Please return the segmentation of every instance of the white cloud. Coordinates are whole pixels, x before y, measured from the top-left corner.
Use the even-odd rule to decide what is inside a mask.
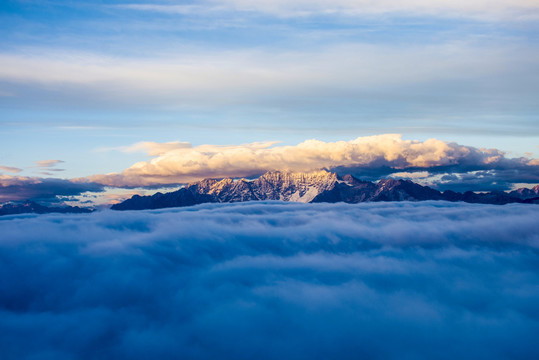
[[[405,45],[337,44],[306,50],[265,49],[225,51],[208,51],[204,49],[187,49],[182,53],[161,54],[146,59],[114,57],[95,54],[54,52],[49,49],[27,49],[22,53],[0,53],[0,79],[19,97],[29,96],[17,86],[29,86],[36,90],[43,88],[41,99],[52,98],[55,103],[72,102],[107,104],[111,106],[139,106],[148,104],[169,109],[196,107],[210,108],[223,106],[252,105],[280,106],[308,99],[313,103],[328,104],[347,100],[384,99],[396,101],[413,101],[415,95],[425,107],[425,93],[437,100],[437,105],[450,103],[454,106],[466,101],[478,104],[501,99],[526,102],[536,90],[539,53],[523,44],[490,44],[459,40],[439,44]],[[515,52],[523,55],[515,58]]]
[[[163,148],[160,144],[146,142],[145,146],[150,154],[160,154],[154,159],[136,163],[119,174],[96,175],[89,177],[90,181],[112,186],[147,186],[164,184],[185,183],[209,177],[242,177],[255,175],[272,170],[310,171],[322,168],[352,167],[378,168],[383,166],[399,169],[414,167],[426,168],[444,166],[481,166],[494,167],[507,162],[524,167],[530,159],[506,159],[502,151],[495,149],[482,149],[431,139],[422,142],[402,139],[401,135],[388,134],[379,136],[359,137],[350,141],[325,142],[317,140],[307,140],[295,146],[276,146],[272,142],[225,146],[207,145],[186,147],[182,142],[180,147]]]
[[[413,179],[415,180],[428,178],[431,174],[427,171],[419,171],[417,172],[396,172],[389,175],[387,176],[397,178]]]

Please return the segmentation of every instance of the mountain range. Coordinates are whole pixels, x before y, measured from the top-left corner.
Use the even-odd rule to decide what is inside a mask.
[[[539,185],[531,189],[522,188],[508,193],[503,192],[475,193],[470,191],[460,193],[448,190],[443,192],[406,180],[384,179],[377,182],[362,181],[351,175],[339,176],[335,173],[322,170],[308,173],[301,173],[281,171],[268,172],[254,180],[238,179],[206,179],[188,185],[176,191],[167,193],[157,193],[151,196],[143,196],[135,195],[121,203],[113,205],[110,209],[117,210],[132,210],[153,209],[188,206],[205,203],[224,203],[269,200],[291,201],[308,203],[325,202],[335,203],[340,202],[353,203],[387,201],[420,201],[431,200],[462,201],[472,203],[495,204],[520,203],[539,203]]]
[[[0,206],[0,215],[11,215],[31,213],[45,214],[46,213],[89,213],[93,211],[92,209],[69,206],[59,207],[49,207],[41,205],[31,201],[27,201],[22,203],[10,203]]]

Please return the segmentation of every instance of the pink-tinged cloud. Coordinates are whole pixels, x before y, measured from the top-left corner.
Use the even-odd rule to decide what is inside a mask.
[[[148,156],[161,156],[171,151],[179,149],[187,149],[192,147],[191,143],[185,142],[177,142],[179,141],[163,143],[151,142],[147,141],[137,143],[130,146],[120,148],[119,150],[129,153],[144,152],[148,154]]]
[[[18,173],[22,171],[22,169],[14,167],[6,166],[1,166],[0,164],[0,172],[5,172]]]
[[[65,161],[52,159],[53,160],[45,160],[37,161],[35,162],[38,167],[45,168],[51,168],[61,163],[65,163],[63,162]]]
[[[517,167],[521,168],[534,165],[535,160],[527,158],[507,159],[502,151],[495,149],[480,149],[434,139],[423,141],[403,140],[399,134],[387,134],[378,136],[360,137],[350,141],[325,142],[317,140],[308,140],[294,146],[275,146],[275,142],[256,143],[230,146],[206,145],[190,147],[182,143],[173,144],[143,143],[148,154],[159,155],[149,161],[138,162],[120,173],[95,175],[78,181],[90,181],[116,187],[153,186],[184,183],[195,181],[205,178],[240,177],[249,177],[273,170],[302,171],[310,171],[319,169],[352,168],[372,169],[377,168],[405,169],[414,168],[459,167],[466,170]],[[133,146],[139,150],[142,145]]]

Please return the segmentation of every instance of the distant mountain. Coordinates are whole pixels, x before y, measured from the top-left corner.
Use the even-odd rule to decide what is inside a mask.
[[[23,203],[10,203],[0,206],[0,215],[10,215],[30,213],[36,213],[40,214],[51,213],[87,213],[92,212],[92,210],[85,208],[74,207],[70,206],[62,207],[49,207],[43,206],[31,201],[28,201]]]
[[[131,198],[119,204],[110,207],[115,210],[129,210],[152,209],[187,206],[205,203],[217,202],[221,203],[266,200],[278,200],[287,201],[310,202],[319,194],[333,189],[337,178],[335,174],[323,171],[307,173],[270,172],[253,181],[242,179],[236,181],[228,178],[220,180],[214,179],[206,179],[189,185],[176,191],[164,194],[158,193],[151,196],[143,196],[135,195]]]
[[[525,188],[521,188],[510,192],[509,195],[513,197],[516,197],[522,199],[528,199],[532,198],[539,197],[539,184],[531,189]]]
[[[282,172],[269,172],[254,180],[212,179],[206,179],[189,185],[171,193],[157,193],[151,196],[142,196],[136,195],[126,201],[112,206],[113,210],[137,210],[189,206],[204,203],[225,203],[249,201],[274,200],[314,203],[321,202],[342,202],[351,203],[389,201],[415,201],[434,200],[461,201],[475,203],[495,204],[520,203],[539,203],[539,186],[528,192],[521,189],[516,191],[518,196],[503,192],[479,193],[468,192],[464,193],[458,193],[451,191],[440,192],[429,187],[420,185],[408,180],[383,179],[376,183],[360,180],[350,175],[341,177],[334,173],[323,171],[304,173]]]
[[[235,181],[231,179],[216,180],[212,179],[207,179],[187,186],[186,189],[194,194],[203,195],[203,194],[212,196],[216,202],[235,202],[265,200],[275,200],[301,202],[307,203],[313,201],[318,195],[332,190],[339,180],[336,174],[325,171],[317,171],[308,173],[272,172],[267,173],[255,180],[251,181],[243,179]]]

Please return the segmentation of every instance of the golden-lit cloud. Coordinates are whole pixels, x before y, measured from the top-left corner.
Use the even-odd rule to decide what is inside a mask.
[[[482,149],[431,139],[425,141],[405,140],[399,134],[386,134],[375,136],[361,137],[348,141],[325,142],[317,140],[307,140],[295,146],[276,146],[274,142],[269,142],[224,146],[215,145],[185,146],[169,146],[168,152],[159,143],[145,143],[144,147],[149,154],[159,155],[148,161],[138,162],[120,173],[94,175],[77,181],[91,181],[114,187],[133,186],[154,186],[168,184],[186,183],[210,177],[214,178],[231,177],[249,177],[273,170],[310,171],[323,168],[328,169],[343,167],[376,168],[386,167],[394,169],[425,168],[451,166],[492,168],[508,162],[514,165],[525,166],[532,160],[525,158],[507,159],[502,151],[495,149]]]

